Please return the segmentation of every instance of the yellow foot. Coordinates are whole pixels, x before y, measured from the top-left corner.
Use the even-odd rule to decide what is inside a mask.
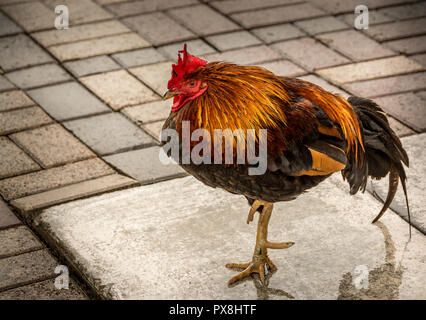
[[[244,270],[232,278],[228,281],[228,285],[231,285],[236,282],[254,273],[258,273],[263,285],[265,281],[265,264],[269,270],[273,272],[277,270],[277,268],[267,255],[265,256],[255,256],[252,262],[246,263],[230,263],[226,264],[226,268],[239,269],[244,269]]]
[[[230,285],[241,279],[245,278],[253,273],[258,273],[263,285],[265,281],[265,265],[272,271],[278,270],[273,262],[269,259],[267,252],[268,249],[283,249],[291,247],[295,242],[269,242],[267,239],[267,230],[269,221],[273,207],[273,203],[271,203],[259,200],[254,200],[247,219],[247,223],[253,222],[254,214],[262,207],[260,214],[256,239],[256,244],[253,257],[252,262],[240,264],[232,263],[227,264],[226,267],[233,268],[244,269],[242,272],[231,278],[228,284]]]

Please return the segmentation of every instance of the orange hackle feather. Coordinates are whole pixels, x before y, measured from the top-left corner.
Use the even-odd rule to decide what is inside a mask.
[[[199,125],[207,129],[223,129],[228,128],[232,130],[241,129],[278,128],[278,122],[286,123],[285,113],[277,103],[277,99],[281,101],[288,101],[289,97],[286,91],[282,89],[277,77],[271,73],[258,67],[240,66],[222,63],[209,63],[206,67],[201,69],[191,76],[200,79],[206,82],[208,86],[208,94],[200,96],[195,103],[199,106],[197,113],[197,117]]]
[[[214,129],[224,130],[225,139],[236,130],[241,129],[240,133],[236,137],[232,136],[235,151],[240,147],[245,145],[248,129],[253,129],[255,133],[255,141],[259,140],[259,129],[277,129],[286,124],[285,112],[277,101],[290,101],[287,93],[282,87],[279,78],[272,73],[259,67],[239,66],[232,64],[213,62],[187,76],[195,79],[199,79],[207,83],[208,88],[206,93],[189,102],[187,106],[181,110],[177,116],[178,132],[180,131],[180,123],[185,120],[191,120],[191,130],[202,128],[208,130],[211,137],[214,137]]]
[[[247,129],[255,129],[257,142],[259,129],[268,129],[268,149],[272,138],[277,143],[276,134],[289,126],[288,133],[295,127],[294,123],[288,124],[287,116],[292,110],[292,93],[307,98],[324,111],[330,119],[339,125],[347,141],[348,147],[347,153],[352,149],[355,153],[355,159],[363,159],[359,154],[359,145],[363,149],[361,132],[358,123],[357,117],[349,103],[344,99],[328,92],[317,86],[301,80],[286,78],[280,78],[264,68],[251,66],[241,66],[233,64],[214,61],[186,76],[206,82],[208,87],[206,93],[188,103],[186,107],[180,110],[177,121],[179,131],[181,122],[188,119],[191,123],[191,130],[202,128],[207,129],[213,138],[215,129],[229,129],[233,131],[241,128],[245,134]],[[306,123],[299,124],[299,130],[306,130],[314,125],[312,104],[306,104],[303,108],[303,113],[306,118]],[[281,150],[285,150],[287,143],[285,139],[290,137],[280,137]],[[293,140],[299,136],[298,132],[293,134]],[[232,137],[235,145],[237,145],[237,137]],[[269,131],[273,130],[274,134],[270,135]],[[246,138],[242,135],[241,140]]]

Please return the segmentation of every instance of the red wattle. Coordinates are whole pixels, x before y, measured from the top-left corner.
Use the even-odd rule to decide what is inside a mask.
[[[172,112],[176,112],[181,108],[189,101],[194,99],[198,97],[202,94],[207,90],[207,86],[201,90],[194,95],[192,96],[185,96],[181,94],[174,97],[173,99],[173,103],[172,108],[171,107]]]

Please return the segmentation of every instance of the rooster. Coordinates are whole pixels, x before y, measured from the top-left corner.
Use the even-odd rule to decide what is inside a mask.
[[[183,123],[187,121],[191,133],[198,129],[204,129],[213,137],[216,129],[232,132],[240,130],[245,133],[254,128],[256,146],[262,141],[259,132],[263,129],[267,129],[267,168],[263,174],[250,175],[249,153],[243,163],[237,161],[214,164],[212,149],[224,153],[223,146],[205,137],[212,148],[202,150],[203,159],[212,159],[203,163],[183,163],[182,156],[195,148],[195,142],[190,140],[189,145],[180,139],[178,145],[180,152],[176,160],[187,172],[208,186],[221,188],[232,193],[245,196],[250,206],[247,223],[252,221],[256,212],[260,213],[258,223],[255,250],[251,261],[247,263],[229,263],[225,267],[243,270],[228,281],[229,285],[254,273],[258,273],[263,284],[265,279],[265,266],[271,271],[278,269],[268,256],[268,249],[282,249],[292,247],[293,242],[271,242],[267,239],[268,225],[275,202],[292,200],[307,190],[317,185],[334,173],[340,171],[344,179],[348,181],[351,195],[365,190],[367,178],[380,179],[389,174],[389,191],[384,206],[373,222],[380,218],[392,202],[400,180],[405,194],[407,207],[406,176],[403,164],[408,166],[409,159],[399,139],[391,128],[385,114],[379,106],[370,100],[358,97],[343,98],[331,93],[312,83],[295,78],[279,77],[264,68],[253,66],[244,66],[223,62],[207,62],[188,53],[185,45],[183,50],[178,52],[178,63],[172,65],[172,76],[168,83],[168,90],[162,99],[174,98],[171,112],[162,129],[175,129],[181,139]],[[238,153],[237,136],[231,133],[233,157],[235,161]]]

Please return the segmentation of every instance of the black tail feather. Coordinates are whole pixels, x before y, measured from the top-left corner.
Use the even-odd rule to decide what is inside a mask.
[[[351,187],[351,194],[355,193],[360,189],[365,190],[367,178],[369,176],[375,179],[380,179],[389,174],[389,191],[383,207],[379,214],[373,221],[373,223],[379,219],[389,207],[396,193],[398,185],[398,178],[401,182],[402,186],[405,195],[409,222],[411,222],[406,185],[406,175],[403,164],[408,167],[409,163],[408,155],[404,149],[400,140],[390,126],[386,115],[380,107],[371,100],[357,97],[351,97],[347,100],[353,107],[358,117],[360,125],[362,127],[366,161],[366,167],[360,169],[353,163],[347,166],[342,172],[343,176],[347,179]],[[410,229],[410,238],[411,236],[411,227]]]

